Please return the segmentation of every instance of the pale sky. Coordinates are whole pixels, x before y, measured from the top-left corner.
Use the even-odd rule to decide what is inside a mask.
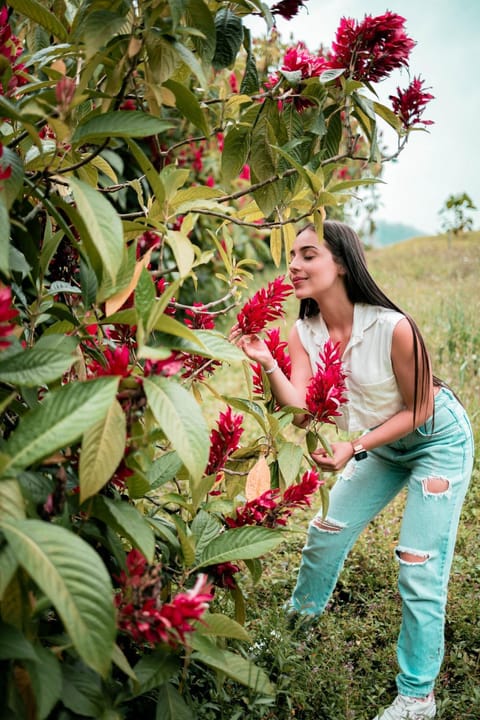
[[[289,22],[278,17],[277,27],[286,43],[292,34],[295,41],[302,40],[311,52],[315,52],[321,44],[330,47],[341,17],[346,16],[361,20],[366,15],[380,15],[388,10],[405,17],[407,34],[417,42],[410,56],[411,77],[420,75],[425,81],[424,85],[435,97],[426,108],[424,117],[435,122],[424,132],[413,132],[397,163],[386,163],[383,176],[386,184],[379,187],[381,205],[376,219],[414,226],[426,234],[434,234],[440,231],[440,211],[449,195],[467,193],[475,205],[480,209],[480,154],[478,150],[480,139],[480,91],[478,87],[478,75],[480,67],[480,0],[391,0],[305,0],[305,7]],[[410,83],[407,72],[396,70],[390,78],[374,85],[380,101],[391,107],[388,95],[394,94],[397,86],[404,88]],[[387,125],[380,121],[387,147],[394,149],[396,141]],[[475,229],[480,229],[480,210],[472,214]],[[255,26],[255,34],[264,34],[264,24]]]

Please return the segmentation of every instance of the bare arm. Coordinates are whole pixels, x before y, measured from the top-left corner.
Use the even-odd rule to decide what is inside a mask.
[[[289,333],[288,344],[291,366],[291,379],[287,378],[280,368],[275,369],[268,377],[272,392],[279,405],[284,406],[305,407],[306,388],[311,377],[312,373],[309,356],[301,344],[295,324]],[[274,367],[274,359],[265,342],[257,335],[242,335],[235,325],[230,335],[230,339],[238,345],[250,359],[261,364],[264,370],[268,371]],[[303,426],[305,420],[305,416],[297,415],[294,420],[295,425]]]

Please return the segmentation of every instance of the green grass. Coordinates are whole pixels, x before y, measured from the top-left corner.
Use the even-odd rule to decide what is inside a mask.
[[[387,705],[395,694],[396,641],[400,620],[400,603],[396,585],[397,569],[393,549],[397,543],[404,496],[400,496],[365,530],[348,559],[331,602],[315,629],[305,633],[292,634],[287,628],[282,606],[292,591],[310,512],[295,515],[298,533],[292,533],[291,540],[265,559],[263,576],[255,586],[246,575],[242,587],[248,599],[247,627],[253,639],[252,647],[245,651],[265,668],[276,685],[275,699],[260,698],[233,684],[226,683],[200,712],[198,718],[233,720],[239,718],[278,720],[371,720],[381,705]],[[445,236],[420,238],[383,249],[368,251],[369,269],[388,295],[417,321],[429,347],[436,374],[448,382],[460,396],[472,418],[477,445],[480,440],[480,383],[478,369],[480,334],[478,271],[480,264],[480,232],[448,242]],[[478,720],[480,716],[480,561],[478,551],[480,536],[480,475],[478,461],[463,511],[450,582],[447,613],[445,658],[437,683],[438,720]],[[246,394],[242,373],[223,372],[218,381],[223,393],[240,396]],[[290,304],[288,324],[295,318],[296,306]],[[270,279],[264,276],[255,278],[258,286]]]

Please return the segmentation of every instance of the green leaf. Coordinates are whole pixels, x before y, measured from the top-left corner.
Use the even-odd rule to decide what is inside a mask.
[[[216,669],[240,683],[246,686],[254,689],[256,693],[268,695],[274,695],[274,689],[269,680],[267,674],[253,663],[240,655],[230,651],[218,648],[215,643],[206,637],[196,634],[192,640],[192,645],[195,651],[191,659],[199,661],[212,668]]]
[[[174,39],[172,46],[177,54],[185,65],[192,71],[197,78],[202,88],[208,88],[208,83],[202,67],[194,53],[181,43],[175,40]]]
[[[135,138],[143,138],[150,135],[160,134],[174,127],[173,123],[163,120],[141,111],[124,111],[109,112],[89,118],[82,124],[78,125],[72,138],[72,144],[79,145],[112,137]]]
[[[9,211],[23,186],[24,172],[23,164],[20,155],[7,147],[3,147],[3,152],[0,164],[5,168],[10,166],[11,170],[11,174],[9,178],[2,180],[2,187],[5,199],[5,205]]]
[[[44,350],[34,347],[10,356],[4,360],[0,360],[0,382],[34,387],[51,382],[62,376],[71,366],[75,360],[73,356],[53,350]]]
[[[289,442],[283,444],[278,453],[278,461],[280,472],[287,486],[294,482],[300,470],[303,456],[303,452],[302,447],[297,444]]]
[[[87,665],[103,676],[107,674],[110,667],[116,629],[112,598],[113,590],[110,577],[98,554],[81,538],[62,527],[36,520],[25,520],[9,521],[3,520],[1,526],[8,542],[18,561],[55,607],[78,653]]]
[[[329,119],[327,132],[323,142],[324,144],[324,152],[326,153],[326,157],[333,157],[337,155],[342,137],[342,125],[340,116],[338,112],[334,112]]]
[[[186,20],[188,24],[201,32],[203,36],[202,38],[192,34],[191,41],[197,53],[203,62],[207,65],[211,64],[215,51],[215,26],[213,17],[204,0],[187,0]]]
[[[178,691],[173,685],[167,683],[159,688],[156,709],[155,720],[192,720],[192,711]]]
[[[58,19],[56,15],[48,10],[45,6],[36,0],[9,0],[9,5],[19,13],[29,18],[39,25],[47,30],[49,34],[53,35],[61,42],[66,42],[68,38],[68,32]]]
[[[77,208],[90,238],[103,263],[103,271],[114,283],[125,256],[125,247],[121,220],[108,200],[100,193],[89,185],[77,179],[70,177],[69,182]]]
[[[176,100],[176,106],[177,110],[204,134],[209,136],[210,132],[205,114],[200,105],[195,95],[184,85],[170,79],[163,83],[174,95]]]
[[[248,156],[250,144],[250,134],[246,128],[233,126],[228,132],[225,137],[224,146],[221,157],[221,168],[222,178],[225,183],[229,183],[233,180],[237,179],[242,167],[246,164]]]
[[[148,655],[143,655],[140,660],[133,668],[139,684],[135,691],[135,695],[141,695],[149,691],[162,685],[175,675],[179,668],[179,660],[173,655],[169,655],[162,649],[154,652]]]
[[[156,290],[151,273],[145,268],[143,268],[135,290],[135,307],[137,311],[138,317],[140,317],[145,327],[148,328],[148,320],[154,307],[156,299]]]
[[[173,380],[161,377],[145,378],[144,388],[151,411],[168,439],[195,481],[201,478],[208,461],[210,442],[208,428],[198,405],[191,394]]]
[[[197,557],[201,557],[204,548],[216,537],[222,532],[222,524],[217,518],[204,510],[200,510],[195,517],[191,524],[191,531],[195,541],[195,549]]]
[[[216,13],[214,21],[216,32],[216,43],[215,52],[212,63],[215,70],[219,70],[229,67],[234,63],[243,41],[243,26],[241,18],[227,8],[222,8]]]
[[[117,390],[118,377],[98,379],[86,382],[79,382],[64,386],[48,394],[42,404],[23,416],[5,446],[5,452],[10,456],[3,464],[4,473],[13,472],[23,469],[75,441],[91,426],[104,417],[112,403]]]
[[[5,194],[0,187],[0,272],[4,274],[7,278],[10,276],[9,256],[10,236],[10,223],[8,210],[7,210]]]
[[[182,338],[174,341],[171,346],[184,352],[193,353],[212,358],[220,361],[233,362],[243,362],[245,359],[245,355],[239,348],[229,341],[219,332],[212,330],[193,330],[198,342],[194,343],[187,339]],[[202,343],[200,347],[198,343]]]
[[[99,9],[89,13],[82,22],[78,33],[82,39],[85,45],[87,59],[92,58],[98,50],[106,45],[117,33],[121,31],[125,24],[125,17],[117,14],[106,9]]]
[[[0,660],[25,659],[36,660],[36,655],[32,644],[26,638],[21,631],[11,625],[5,623],[0,620]]]
[[[193,245],[187,236],[180,231],[169,230],[165,238],[166,241],[172,250],[179,273],[181,278],[185,278],[191,270],[195,260],[195,254]]]
[[[92,514],[103,521],[121,535],[129,540],[132,545],[140,550],[150,564],[153,560],[154,552],[155,548],[154,543],[154,534],[152,529],[146,519],[135,506],[127,502],[117,501],[101,496],[96,496],[93,503]]]
[[[286,538],[283,531],[254,526],[245,526],[247,527],[235,528],[227,531],[220,536],[213,539],[205,548],[195,569],[215,564],[236,560],[241,560],[257,558],[262,556],[276,547]]]
[[[240,88],[240,93],[243,94],[251,95],[259,91],[259,81],[255,58],[252,52],[251,32],[248,28],[244,28],[244,46],[247,53],[247,57],[245,65],[245,69]]]
[[[317,448],[318,444],[318,437],[316,433],[312,431],[308,430],[306,434],[306,444],[308,452],[310,453],[314,452]]]
[[[119,402],[115,399],[104,418],[86,430],[83,436],[79,467],[80,499],[80,504],[99,491],[110,479],[124,456],[126,441],[126,419],[125,414]]]
[[[251,637],[242,625],[231,618],[220,613],[209,613],[207,612],[202,615],[202,622],[198,624],[198,631],[203,635],[207,635],[231,638],[246,642],[251,642]]]
[[[150,489],[153,490],[168,482],[174,478],[182,466],[182,462],[175,451],[169,451],[154,461],[147,471],[147,479],[150,485]]]
[[[36,717],[40,720],[46,720],[60,697],[62,690],[62,676],[60,663],[56,657],[50,649],[38,644],[34,647],[36,656],[35,661],[28,659],[24,663],[30,679],[35,698],[36,712]]]

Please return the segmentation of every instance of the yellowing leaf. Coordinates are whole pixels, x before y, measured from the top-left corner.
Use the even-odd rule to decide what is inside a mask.
[[[118,311],[122,306],[126,300],[135,289],[138,283],[142,271],[144,267],[148,267],[152,250],[150,248],[136,265],[131,280],[128,286],[106,300],[105,305],[105,315],[108,317]]]
[[[268,464],[264,455],[262,455],[251,469],[248,474],[245,489],[245,494],[247,501],[253,500],[261,495],[261,494],[270,489],[270,472]]]

